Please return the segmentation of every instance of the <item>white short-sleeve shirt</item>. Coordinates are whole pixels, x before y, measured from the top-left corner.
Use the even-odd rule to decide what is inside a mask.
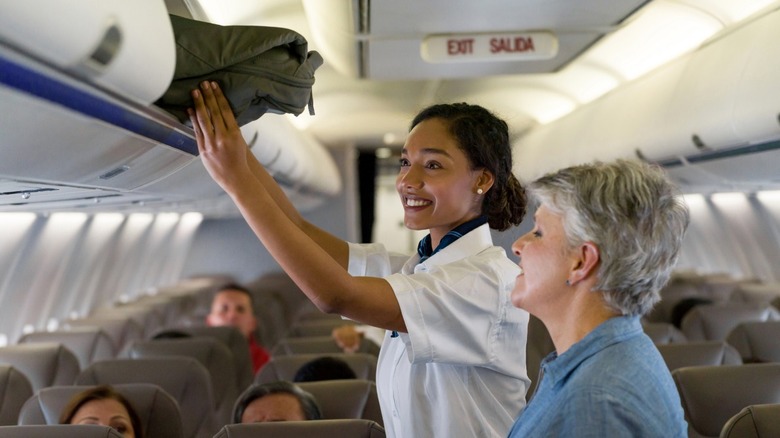
[[[383,277],[390,283],[397,297],[408,332],[394,338],[386,334],[380,352],[377,374],[377,388],[387,436],[399,438],[435,437],[505,437],[516,417],[525,405],[525,394],[530,382],[526,374],[525,354],[528,314],[512,306],[510,295],[519,267],[508,259],[504,250],[493,245],[489,229],[485,224],[468,233],[419,265],[419,255],[411,257],[388,253],[382,244],[358,245],[350,243],[349,272],[353,275]]]

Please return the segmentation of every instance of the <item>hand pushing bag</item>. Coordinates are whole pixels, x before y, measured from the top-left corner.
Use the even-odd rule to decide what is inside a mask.
[[[174,114],[181,122],[188,122],[187,108],[193,105],[190,92],[205,80],[217,81],[228,100],[240,126],[257,119],[267,112],[301,114],[306,106],[313,115],[312,86],[314,82],[314,72],[324,61],[316,51],[307,52],[307,42],[303,36],[289,29],[257,26],[222,26],[171,15],[170,17],[176,42],[176,65],[173,79],[168,91],[154,104]]]

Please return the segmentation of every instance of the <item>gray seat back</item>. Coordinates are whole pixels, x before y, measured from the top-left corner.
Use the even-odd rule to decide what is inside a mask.
[[[375,381],[377,362],[377,357],[371,354],[363,353],[334,353],[330,354],[301,354],[272,357],[268,363],[259,371],[255,377],[254,383],[264,383],[282,380],[293,381],[295,375],[301,366],[312,360],[326,356],[335,358],[346,362],[355,373],[357,379],[368,380]]]
[[[687,342],[687,339],[683,333],[676,327],[673,324],[664,322],[646,322],[642,324],[644,332],[648,335],[655,344],[665,344]]]
[[[223,343],[232,353],[234,362],[238,375],[238,383],[239,391],[243,390],[251,384],[254,376],[252,360],[250,354],[247,340],[237,328],[225,326],[219,327],[197,326],[185,327],[175,329],[190,334],[197,337],[208,337],[213,338]]]
[[[175,357],[140,359],[118,359],[96,362],[80,373],[75,383],[79,385],[94,385],[105,384],[114,385],[132,383],[149,383],[159,386],[169,394],[178,402],[183,423],[184,437],[211,437],[216,431],[214,413],[216,405],[208,372],[205,367],[193,358],[179,356]]]
[[[692,342],[681,344],[666,344],[656,345],[670,371],[680,368],[689,366],[722,365],[737,365],[742,364],[742,360],[738,352],[730,345],[722,341],[704,341],[700,342]]]
[[[35,332],[24,335],[20,338],[19,343],[31,343],[50,342],[59,343],[63,345],[76,355],[81,369],[85,368],[94,361],[114,358],[116,353],[114,344],[110,337],[102,330],[96,327],[81,327],[73,329],[49,332]]]
[[[336,343],[331,336],[319,336],[315,337],[309,337],[287,338],[281,339],[274,348],[271,353],[272,357],[283,355],[300,354],[324,354],[343,353],[343,351]],[[361,353],[368,353],[378,356],[379,347],[373,342],[365,338],[361,340],[361,344],[357,351]]]
[[[32,387],[28,379],[20,372],[11,366],[5,365],[0,365],[0,426],[9,425],[16,425],[20,411],[25,401],[33,395]]]
[[[326,437],[353,438],[382,438],[386,436],[383,426],[368,420],[322,420],[300,421],[254,423],[250,424],[233,424],[224,426],[213,438],[244,438],[273,437],[319,438]]]
[[[751,322],[741,323],[728,334],[727,341],[737,349],[745,362],[780,362],[780,321],[763,321],[761,322]]]
[[[357,325],[353,322],[348,320],[318,319],[308,321],[301,321],[294,324],[288,332],[287,337],[307,337],[330,336],[334,328],[346,325]]]
[[[699,305],[690,310],[682,320],[681,329],[689,341],[720,340],[725,340],[730,332],[741,323],[755,321],[775,321],[780,320],[780,311],[768,304],[745,303],[722,303],[716,304]]]
[[[115,354],[119,354],[128,345],[135,340],[143,338],[143,327],[139,325],[136,321],[128,316],[114,315],[115,316],[97,315],[86,318],[68,320],[63,323],[64,328],[70,328],[87,327],[98,328],[104,331],[111,339],[114,345]]]
[[[773,404],[780,403],[780,364],[751,364],[691,367],[679,368],[671,373],[677,387],[689,426],[689,437],[718,437],[726,422],[746,406],[757,404]]]
[[[347,380],[336,380],[296,383],[300,388],[312,394],[318,402],[322,411],[323,419],[358,419],[371,420],[383,426],[382,417],[376,390],[376,385],[373,381],[349,379]]]
[[[137,383],[114,385],[114,389],[125,397],[133,407],[139,417],[145,437],[160,437],[183,438],[183,428],[180,411],[177,402],[166,392],[158,386],[150,384]],[[93,386],[56,386],[42,389],[25,403],[18,418],[18,425],[51,425],[58,424],[61,413],[70,400],[76,395]]]
[[[0,438],[123,438],[123,435],[111,427],[95,425],[23,425],[18,426],[0,426]]]
[[[205,337],[179,339],[143,341],[135,341],[128,349],[128,357],[132,359],[178,356],[184,356],[194,358],[208,370],[216,403],[215,412],[218,424],[225,424],[230,422],[233,404],[239,395],[238,382],[238,376],[232,354],[226,346],[216,339]]]
[[[0,364],[6,364],[14,367],[27,377],[35,392],[42,388],[55,385],[69,385],[73,383],[80,370],[78,359],[70,350],[58,343],[33,343],[12,345],[0,348]]]
[[[763,404],[761,405],[754,405],[746,407],[727,422],[720,434],[720,438],[767,438],[780,437],[780,404]]]

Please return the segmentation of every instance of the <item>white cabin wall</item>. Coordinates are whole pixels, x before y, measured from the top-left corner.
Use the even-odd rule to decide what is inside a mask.
[[[683,245],[677,270],[694,270],[703,274],[725,273],[737,279],[756,279],[766,282],[776,282],[780,277],[780,198],[776,193],[768,196],[766,192],[757,194],[746,193],[725,193],[710,195],[685,195],[691,214],[691,221]]]
[[[227,275],[242,283],[252,281],[269,272],[277,272],[282,270],[242,218],[230,219],[206,219],[201,225],[188,254],[181,277],[204,275]],[[355,174],[356,152],[349,146],[329,149],[343,178],[345,188],[338,195],[328,198],[319,206],[303,213],[305,218],[316,225],[337,236],[350,241],[356,241],[359,228],[358,222],[356,178]]]
[[[192,236],[200,221],[200,215],[184,214],[135,214],[103,213],[91,215],[83,213],[57,213],[46,215],[3,213],[0,217],[0,287],[0,341],[14,343],[25,330],[42,330],[56,327],[59,321],[75,316],[84,316],[101,307],[108,306],[121,299],[132,299],[154,287],[173,284],[179,279],[183,264],[183,254],[187,253]]]

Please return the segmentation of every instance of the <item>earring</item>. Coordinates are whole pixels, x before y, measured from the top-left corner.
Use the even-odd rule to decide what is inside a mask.
[[[481,194],[485,193],[484,192],[482,188],[478,188],[477,190],[477,194],[481,195]]]
[[[567,279],[565,282],[566,286],[570,286],[571,285],[569,280]]]

